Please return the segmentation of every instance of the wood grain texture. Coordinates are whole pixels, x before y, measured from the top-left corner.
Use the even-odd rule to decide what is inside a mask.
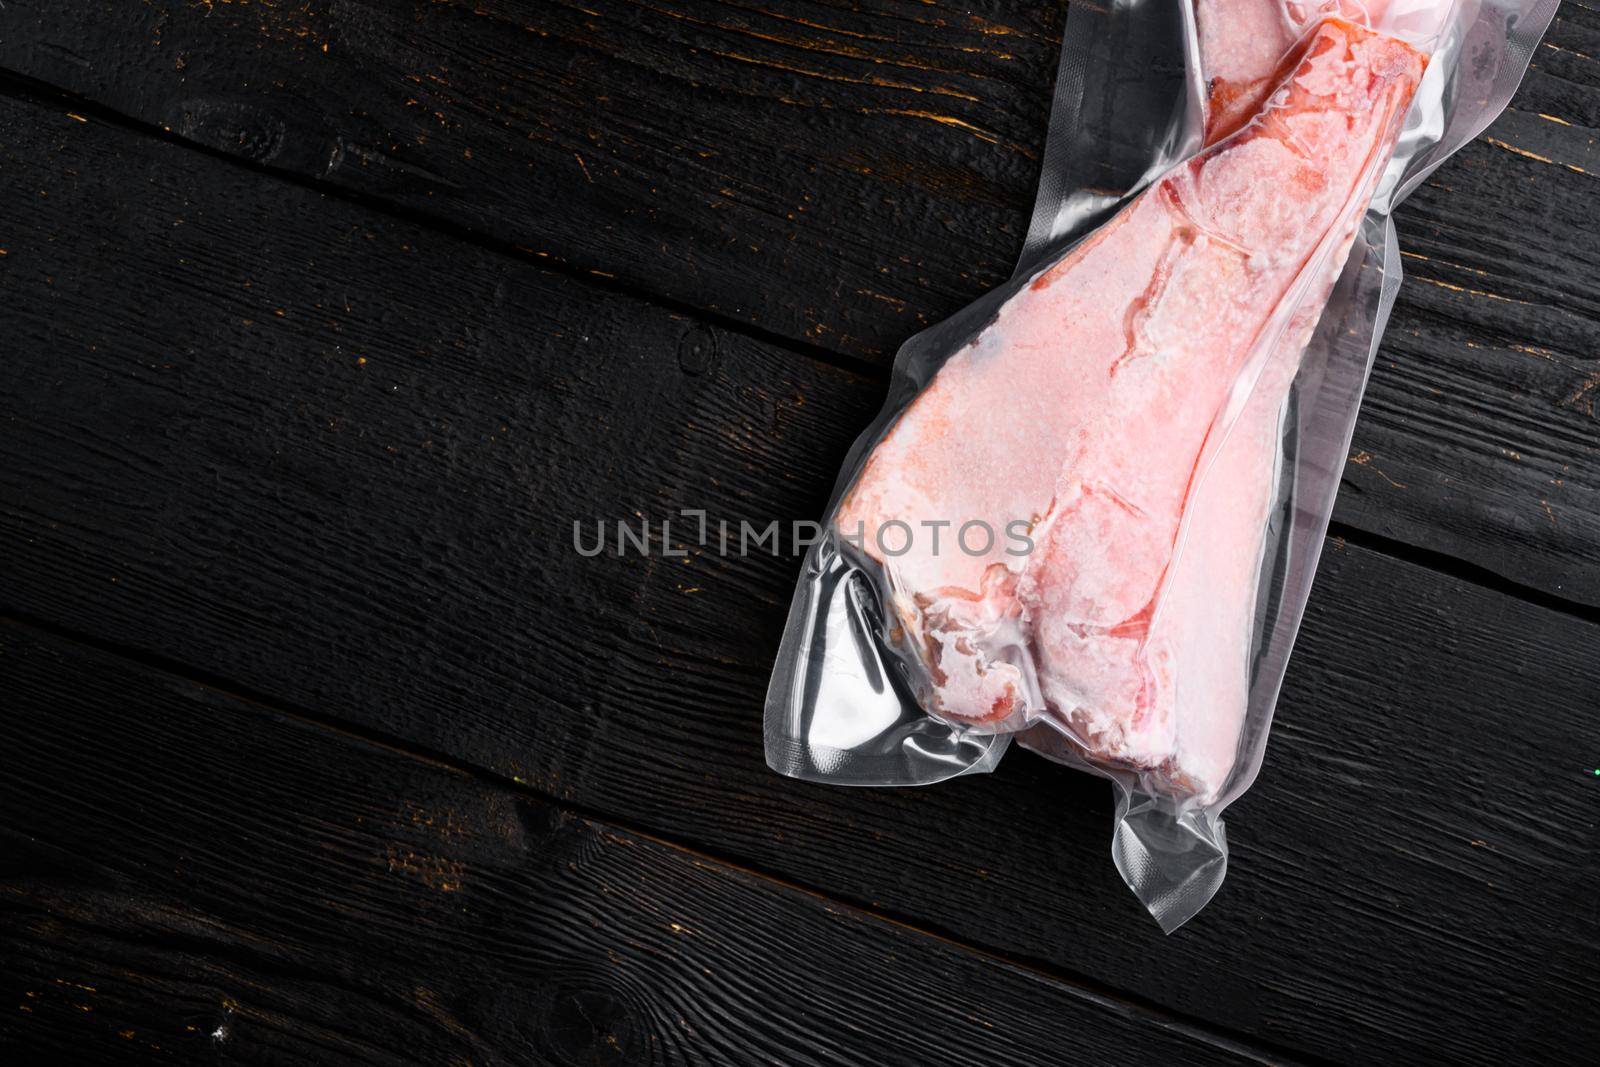
[[[1600,252],[1591,238],[1600,167],[1593,158],[1600,104],[1600,14],[1591,1],[1563,4],[1510,109],[1409,198],[1398,215],[1407,276],[1363,410],[1338,514],[1342,521],[1477,562],[1523,583],[1593,607],[1600,604],[1600,453],[1600,427],[1592,397],[1600,376]],[[1516,563],[1493,563],[1508,545]]]
[[[1062,4],[911,2],[757,4],[746,0],[595,0],[591,3],[452,2],[224,3],[12,0],[0,14],[0,64],[202,145],[480,235],[538,260],[884,366],[898,342],[999,282],[1019,251],[1035,184],[1063,14]],[[1514,582],[1595,608],[1600,603],[1600,453],[1594,404],[1600,313],[1600,260],[1591,246],[1592,143],[1600,118],[1600,16],[1590,2],[1567,3],[1510,113],[1404,206],[1399,218],[1409,273],[1354,444],[1337,521],[1474,563]]]
[[[1514,1054],[1562,1058],[1600,1038],[1592,1010],[1598,786],[1593,775],[1593,624],[1362,549],[1333,545],[1316,588],[1263,776],[1231,818],[1234,873],[1200,922],[1165,940],[1120,885],[1107,855],[1110,801],[1103,783],[1020,757],[992,776],[919,791],[829,790],[777,778],[763,767],[757,718],[795,568],[791,559],[573,554],[572,519],[672,516],[690,506],[730,520],[809,517],[819,510],[849,436],[876,401],[875,383],[434,233],[185,151],[15,102],[0,102],[0,192],[15,209],[0,273],[10,389],[0,390],[0,535],[8,567],[0,607],[129,648],[513,777],[545,793],[958,937],[1097,981],[1296,1055],[1497,1063]]]
[[[27,756],[0,773],[0,810],[32,816],[0,828],[0,1046],[32,1063],[100,1059],[244,1063],[545,1064],[1173,1063],[1263,1063],[1240,1047],[1096,994],[489,783],[275,713],[235,697],[11,625],[0,624],[9,742]]]
[[[7,4],[0,65],[86,94],[189,139],[284,170],[365,192],[507,239],[537,254],[778,332],[845,350],[880,352],[1007,277],[1021,242],[1065,10],[1064,3],[880,1],[867,7],[817,0],[766,6],[721,0],[553,2],[251,2],[204,5],[162,3]],[[764,280],[780,277],[793,287],[782,292]]]

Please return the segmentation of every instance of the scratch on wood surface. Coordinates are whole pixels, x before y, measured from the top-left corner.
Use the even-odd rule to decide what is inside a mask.
[[[1369,468],[1395,488],[1403,490],[1407,488],[1406,484],[1398,482],[1391,478],[1379,468],[1372,464],[1373,455],[1365,451],[1359,451],[1349,456],[1349,461],[1356,465]]]
[[[766,14],[773,18],[790,23],[839,35],[859,39],[891,42],[895,39],[886,35],[872,34],[840,28],[812,21],[778,11],[767,11]]]
[[[387,851],[388,870],[406,873],[417,878],[425,885],[442,893],[451,893],[461,890],[466,869],[463,861],[418,853],[409,849],[401,850],[398,846],[390,845]]]
[[[866,61],[878,64],[887,63],[909,69],[945,73],[949,72],[932,65],[915,63],[905,59],[889,60],[858,48],[846,46],[826,47],[817,42],[760,32],[747,27],[718,25],[714,28],[755,39],[798,49],[804,51]]]
[[[982,34],[986,36],[1011,36],[1018,32],[1012,27],[999,23],[991,22],[976,14],[968,15],[968,21]]]
[[[1511,343],[1508,347],[1512,350],[1523,354],[1533,356],[1551,362],[1558,362],[1554,352],[1550,349],[1539,346],[1516,343]]]
[[[1033,158],[1034,154],[1031,150],[1009,142],[1002,142],[998,136],[959,118],[919,109],[880,108],[879,113],[905,116],[925,119],[965,130],[987,143],[1003,146],[1028,158]]]
[[[747,25],[735,25],[693,17],[683,12],[640,4],[647,10],[714,31],[739,35],[806,51],[860,60],[877,64],[889,64],[913,69],[948,73],[952,72],[937,66],[913,62],[905,57],[889,58],[858,48],[832,42],[831,47],[819,41],[761,32]],[[762,11],[761,14],[776,20],[859,40],[870,40],[899,44],[898,38],[845,30],[774,11]],[[1013,55],[993,52],[989,49],[969,46],[957,46],[956,50],[966,53],[977,52],[1003,59],[1015,59]]]
[[[711,53],[728,59],[828,81],[849,84],[865,85],[952,97],[974,103],[980,102],[977,96],[945,88],[928,88],[890,79],[871,77],[864,78],[824,72],[791,65],[768,59],[764,59],[726,51],[715,51]]]
[[[1594,399],[1591,395],[1600,385],[1600,371],[1595,371],[1590,374],[1567,396],[1561,402],[1563,406],[1576,407],[1580,405],[1591,418],[1594,414]]]
[[[469,1039],[473,1038],[472,1032],[441,1003],[437,994],[426,986],[418,985],[413,989],[412,998],[414,1004],[431,1018],[457,1037]]]
[[[1556,163],[1553,159],[1513,145],[1497,138],[1485,137],[1486,142],[1518,155],[1540,162],[1550,164]]]
[[[1553,51],[1571,55],[1584,60],[1592,60],[1592,57],[1586,54],[1569,49],[1563,48],[1547,41],[1542,46]]]
[[[1562,162],[1556,160],[1513,145],[1508,142],[1492,137],[1484,137],[1485,142],[1517,155],[1543,163],[1563,167],[1574,172],[1588,176],[1590,172],[1575,164]]]
[[[1452,269],[1486,277],[1492,276],[1490,271],[1482,268],[1473,267],[1454,260],[1431,257],[1418,253],[1403,252],[1402,256],[1447,266]],[[1416,280],[1427,280],[1420,278]]]
[[[1533,306],[1531,302],[1494,293],[1485,290],[1473,289],[1457,285],[1438,279],[1423,277],[1415,277],[1415,281],[1443,288],[1454,292],[1527,306]]]
[[[900,298],[866,289],[859,289],[855,291],[860,295],[886,303],[901,311],[907,307],[906,301]]]

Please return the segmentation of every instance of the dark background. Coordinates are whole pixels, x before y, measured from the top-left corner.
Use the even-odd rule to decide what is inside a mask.
[[[1064,5],[1013,0],[639,0],[5,0],[0,20],[0,1042],[25,1062],[826,1063],[1567,1062],[1600,1044],[1596,638],[1600,633],[1600,245],[1594,232],[1600,176],[1600,7],[1567,0],[1511,109],[1413,196],[1398,217],[1408,274],[1374,374],[1261,780],[1228,815],[1233,871],[1211,907],[1165,939],[1112,869],[1108,787],[1019,753],[995,775],[916,791],[831,790],[774,777],[762,764],[759,709],[797,566],[791,558],[581,559],[570,550],[572,520],[659,518],[696,506],[728,520],[817,517],[849,441],[879,405],[895,344],[1004,279],[1020,246],[1037,172]]]

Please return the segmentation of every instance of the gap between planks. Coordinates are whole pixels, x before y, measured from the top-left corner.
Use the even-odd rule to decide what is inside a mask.
[[[0,612],[0,625],[26,630],[114,657],[137,667],[181,679],[267,715],[278,716],[358,744],[375,747],[405,759],[420,762],[498,790],[523,795],[597,825],[671,849],[694,859],[800,893],[831,909],[843,909],[895,927],[997,966],[1066,988],[1075,997],[1097,1007],[1260,1064],[1312,1067],[1331,1067],[1332,1061],[1289,1052],[1151,1003],[1089,977],[1023,962],[916,922],[746,865],[700,847],[663,837],[620,820],[613,815],[553,795],[521,779],[504,775],[367,727],[353,724],[243,688],[167,657],[136,650],[20,613]]]
[[[1333,519],[1328,526],[1326,536],[1436,573],[1594,625],[1600,625],[1600,608],[1569,600],[1555,594],[1517,582],[1487,568],[1444,552],[1398,540]]]
[[[759,325],[635,288],[596,268],[585,268],[528,249],[513,242],[362,192],[248,159],[200,143],[87,98],[0,66],[0,95],[60,111],[80,121],[94,120],[218,160],[246,171],[276,179],[313,192],[513,260],[524,265],[558,274],[611,294],[642,302],[844,371],[862,378],[886,383],[889,374],[868,360],[768,331]]]

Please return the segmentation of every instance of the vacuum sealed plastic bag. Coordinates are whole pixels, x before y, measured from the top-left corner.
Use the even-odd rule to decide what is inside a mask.
[[[811,780],[852,785],[918,785],[992,768],[1013,738],[1042,755],[1110,777],[1119,792],[1113,855],[1125,880],[1168,932],[1195,914],[1220,886],[1228,859],[1221,813],[1253,780],[1325,530],[1367,374],[1401,275],[1391,208],[1507,104],[1556,0],[1127,0],[1070,9],[1046,158],[1027,246],[1012,281],[901,347],[886,408],[853,449],[831,504],[825,535],[804,565],[766,703],[766,754],[774,770]]]

